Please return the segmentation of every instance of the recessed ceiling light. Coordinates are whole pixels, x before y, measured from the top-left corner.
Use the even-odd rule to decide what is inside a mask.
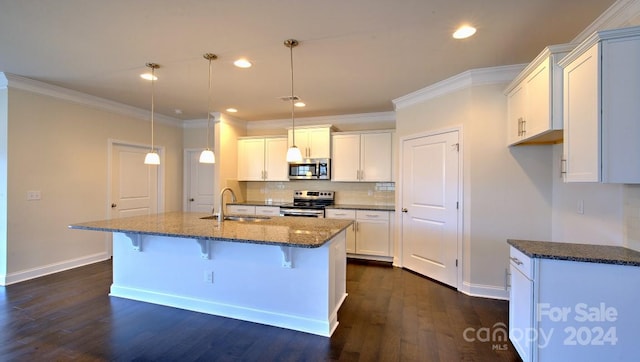
[[[149,80],[158,80],[157,76],[153,75],[150,73],[142,73],[144,74],[140,74],[140,76],[142,79]]]
[[[248,60],[244,58],[242,58],[237,60],[233,63],[236,67],[243,68],[250,68],[252,65],[252,63]]]
[[[293,104],[297,107],[304,107],[307,105],[304,102],[300,101],[297,102]]]
[[[476,28],[473,27],[468,25],[464,25],[459,28],[453,33],[453,38],[458,39],[464,39],[470,37],[476,33]]]
[[[238,112],[238,110],[234,108],[227,108],[226,111],[230,113],[234,113]]]

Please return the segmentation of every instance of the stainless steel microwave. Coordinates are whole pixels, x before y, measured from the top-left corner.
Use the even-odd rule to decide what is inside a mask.
[[[305,159],[302,161],[289,163],[289,170],[288,174],[290,180],[300,180],[304,179],[313,180],[330,180],[330,159]]]

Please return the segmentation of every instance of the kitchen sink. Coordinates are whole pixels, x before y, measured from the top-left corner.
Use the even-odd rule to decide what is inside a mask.
[[[226,221],[252,222],[257,222],[271,219],[271,217],[265,216],[237,216],[232,215],[228,216],[225,216],[224,219]],[[216,220],[218,219],[218,215],[211,215],[209,216],[203,217],[200,219],[211,220]]]

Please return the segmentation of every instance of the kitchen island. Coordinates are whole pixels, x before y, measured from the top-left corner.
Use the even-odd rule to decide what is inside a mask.
[[[352,222],[339,220],[280,217],[254,220],[222,221],[201,218],[207,214],[175,212],[82,223],[69,225],[73,229],[113,232],[113,281],[109,295],[270,325],[326,336],[330,336],[338,325],[337,312],[346,297],[346,273],[345,230]]]

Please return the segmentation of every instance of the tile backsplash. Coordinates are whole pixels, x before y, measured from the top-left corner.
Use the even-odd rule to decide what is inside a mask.
[[[243,186],[243,193],[247,201],[291,202],[293,199],[293,194],[294,190],[323,190],[335,192],[335,202],[341,204],[389,205],[394,205],[395,201],[395,183],[391,182],[383,182],[379,183],[371,182],[347,182],[313,181],[306,180],[302,181],[276,182],[242,182]]]

